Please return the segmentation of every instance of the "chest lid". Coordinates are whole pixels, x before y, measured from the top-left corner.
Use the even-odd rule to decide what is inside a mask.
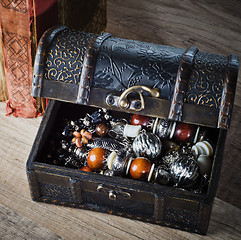
[[[42,37],[39,43],[35,61],[32,89],[32,97],[43,97],[80,104],[93,106],[134,113],[213,127],[224,128],[229,128],[235,93],[239,63],[237,55],[223,56],[199,51],[196,47],[191,47],[186,50],[167,46],[117,38],[113,37],[108,33],[96,34],[73,31],[64,26],[49,29]]]

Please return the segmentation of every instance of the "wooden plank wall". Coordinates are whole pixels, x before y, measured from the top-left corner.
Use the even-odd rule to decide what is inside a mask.
[[[118,37],[156,43],[184,48],[194,45],[203,51],[226,55],[233,53],[241,56],[241,0],[231,0],[227,1],[223,0],[201,0],[197,1],[185,0],[180,1],[176,0],[108,0],[107,5],[107,31]],[[241,72],[240,70],[238,81],[232,123],[226,140],[225,153],[217,194],[218,197],[241,208],[241,163],[241,126]]]
[[[58,7],[59,21],[60,23],[69,27],[73,29],[78,30],[89,32],[99,33],[104,30],[105,30],[106,26],[106,19],[107,21],[106,10],[107,0],[70,0],[72,1],[66,0],[58,0]]]

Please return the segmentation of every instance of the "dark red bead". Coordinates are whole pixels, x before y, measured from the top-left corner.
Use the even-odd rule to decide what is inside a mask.
[[[87,159],[87,163],[89,167],[93,170],[97,170],[102,169],[104,165],[103,162],[105,159],[105,150],[102,148],[98,147],[93,149],[89,152]]]
[[[101,137],[103,137],[107,135],[108,131],[108,129],[109,129],[107,125],[103,123],[99,124],[96,126],[96,134],[100,136]]]
[[[132,117],[131,122],[132,125],[140,125],[146,127],[148,124],[148,120],[149,122],[150,117],[141,115],[134,114]]]
[[[196,128],[195,126],[190,124],[184,123],[176,123],[176,129],[175,127],[174,137],[177,141],[182,142],[192,142],[195,136]]]
[[[136,180],[142,179],[146,179],[150,171],[151,167],[151,162],[147,159],[143,157],[138,157],[133,160],[130,167],[130,174],[133,179],[138,179]]]
[[[84,166],[79,169],[79,170],[87,172],[92,172],[92,169],[88,166]]]

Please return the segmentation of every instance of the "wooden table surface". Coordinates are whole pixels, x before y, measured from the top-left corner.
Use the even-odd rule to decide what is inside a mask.
[[[24,119],[5,116],[5,104],[0,102],[0,207],[0,239],[86,239],[240,239],[241,235],[241,209],[240,209],[217,198],[215,200],[213,211],[207,236],[202,236],[138,221],[101,213],[52,205],[43,203],[37,203],[31,200],[25,167],[28,156],[40,123],[41,117],[34,119]]]
[[[241,166],[240,162],[241,148],[241,73],[239,76],[232,123],[227,137],[224,160],[218,190],[218,196],[215,200],[207,236],[202,236],[151,224],[100,213],[33,202],[30,197],[25,166],[28,156],[42,117],[34,119],[24,119],[5,116],[5,103],[0,103],[0,239],[140,239],[241,239]],[[241,56],[241,0],[223,1],[204,0],[197,1],[185,0],[181,1],[169,0],[108,0],[108,31],[115,36],[181,47],[187,47],[195,44],[200,50],[223,54],[235,53]],[[234,207],[231,203],[239,207]]]

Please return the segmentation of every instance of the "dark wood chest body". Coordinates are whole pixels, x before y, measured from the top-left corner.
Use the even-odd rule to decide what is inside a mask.
[[[225,57],[207,53],[199,52],[194,47],[187,50],[114,38],[107,34],[99,36],[92,34],[85,35],[78,32],[71,31],[62,27],[47,32],[40,43],[35,64],[32,94],[37,97],[42,96],[58,100],[50,100],[27,163],[27,171],[31,193],[33,200],[67,206],[94,210],[194,232],[206,234],[211,213],[212,205],[216,193],[227,129],[229,125],[234,97],[236,84],[238,63],[236,56]],[[63,127],[63,122],[82,117],[87,113],[94,111],[94,107],[102,107],[114,111],[119,116],[136,113],[149,116],[185,122],[207,127],[212,133],[215,144],[215,149],[209,183],[205,191],[201,193],[127,178],[106,176],[96,173],[85,172],[63,166],[58,166],[46,161],[46,157],[55,145],[54,141],[56,132],[60,132]],[[152,89],[158,88],[160,92],[159,98],[144,93],[146,88]],[[137,94],[132,96],[132,92],[127,91],[132,88]],[[120,97],[124,104],[121,104]],[[141,88],[137,86],[146,86]]]

